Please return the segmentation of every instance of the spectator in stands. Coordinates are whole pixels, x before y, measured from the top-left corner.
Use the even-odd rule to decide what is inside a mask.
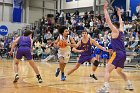
[[[57,50],[57,49],[53,47],[53,44],[51,39],[50,38],[47,42],[45,53],[46,58],[41,61],[48,61],[52,59],[52,58],[56,58]]]
[[[81,21],[76,28],[76,30],[77,34],[81,34],[81,33],[84,29],[83,23]]]
[[[99,33],[101,32],[95,24],[93,32],[93,37],[98,37]]]
[[[47,22],[47,18],[48,20],[47,15],[45,15],[44,19],[44,23],[46,26]]]
[[[72,16],[78,17],[79,16],[79,12],[77,8]]]
[[[2,53],[3,49],[3,46],[1,42],[0,43],[0,60],[2,57],[3,51]]]
[[[11,48],[10,41],[6,46],[6,54],[7,58],[10,58],[10,56],[8,52],[12,49]]]
[[[41,25],[42,27],[45,23],[45,17],[43,16],[41,20]]]
[[[118,20],[116,15],[114,15],[112,21],[113,22],[117,22]]]
[[[131,8],[130,8],[125,12],[128,13],[128,16],[131,17]]]
[[[64,11],[61,11],[59,18],[59,23],[62,25],[64,25]]]
[[[35,48],[42,46],[41,45],[39,41],[37,39],[34,44],[35,46]]]
[[[116,15],[116,18],[118,18],[117,12],[117,8],[119,7],[115,6],[114,9],[114,14],[112,15]]]
[[[85,22],[86,23],[88,19],[88,12],[85,12],[83,18]]]
[[[41,46],[37,47],[36,47],[34,51],[34,55],[33,55],[35,59],[41,60],[42,52],[43,54],[43,48],[42,50]]]
[[[102,18],[100,14],[97,14],[96,17],[97,17],[100,22]]]
[[[132,45],[133,41],[134,43],[134,38],[132,32],[130,32],[129,35],[129,43],[128,41],[129,46]]]
[[[137,18],[138,17],[134,14],[133,13],[132,20],[133,21],[135,21]]]
[[[68,11],[66,14],[66,20],[71,20],[71,15]]]
[[[136,8],[136,11],[137,15],[140,13],[140,2]]]
[[[124,10],[122,6],[121,7],[121,14],[123,15],[124,14]]]
[[[60,14],[59,12],[56,12],[55,21],[55,23],[58,23],[58,21]]]
[[[139,36],[138,32],[134,32],[136,33],[135,40],[135,42],[129,47],[134,48],[138,45],[139,39],[139,38],[138,34]]]
[[[94,15],[94,11],[92,10],[89,12],[90,16],[89,15],[90,19],[93,19]]]
[[[44,43],[47,43],[47,39],[53,38],[52,37],[52,35],[49,30],[47,30],[44,36]]]
[[[137,19],[140,20],[140,13],[138,13],[138,15]]]

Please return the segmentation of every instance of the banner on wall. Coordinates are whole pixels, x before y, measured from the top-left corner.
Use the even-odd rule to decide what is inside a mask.
[[[136,11],[136,7],[140,4],[140,0],[130,0],[130,4],[131,14],[134,15],[132,14],[137,14]]]
[[[0,35],[5,36],[8,34],[8,27],[5,25],[1,25],[0,28]]]
[[[74,0],[66,0],[66,2],[70,2]]]
[[[22,21],[22,17],[23,5],[24,0],[13,0],[13,22],[21,22]]]

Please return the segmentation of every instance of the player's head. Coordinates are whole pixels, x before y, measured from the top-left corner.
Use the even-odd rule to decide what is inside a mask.
[[[88,35],[88,33],[86,29],[82,31],[82,37],[87,37]]]
[[[113,24],[118,30],[120,27],[120,23],[118,22],[114,22]]]
[[[59,29],[59,33],[64,36],[67,36],[69,33],[69,31],[67,27],[65,26],[60,26]]]
[[[26,30],[24,33],[24,36],[30,36],[31,35],[32,37],[32,32],[30,30]]]

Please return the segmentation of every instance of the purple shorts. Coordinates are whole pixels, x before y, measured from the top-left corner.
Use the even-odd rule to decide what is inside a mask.
[[[89,56],[85,56],[81,55],[79,58],[78,63],[82,64],[87,61],[90,62],[93,57],[91,55]]]
[[[16,57],[17,59],[21,59],[23,55],[27,60],[31,60],[32,58],[31,51],[30,53],[30,48],[28,47],[19,47],[17,51]]]
[[[126,59],[126,53],[122,52],[123,51],[119,51],[117,52],[113,52],[112,56],[109,61],[111,63],[116,67],[114,68],[121,67],[119,68],[124,68],[124,63]]]

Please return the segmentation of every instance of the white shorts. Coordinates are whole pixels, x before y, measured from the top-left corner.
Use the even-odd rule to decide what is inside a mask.
[[[68,63],[70,58],[70,53],[72,52],[64,52],[58,51],[58,58],[63,57],[64,59],[64,63]]]

